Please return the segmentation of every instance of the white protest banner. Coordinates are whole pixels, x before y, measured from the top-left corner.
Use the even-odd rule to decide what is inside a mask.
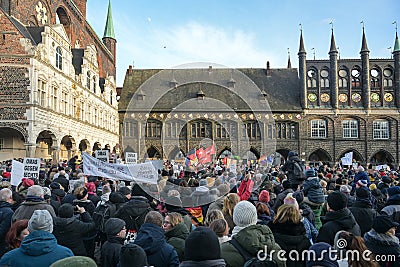
[[[379,171],[383,169],[383,170],[387,170],[387,165],[385,164],[383,165],[379,165],[374,168],[378,171]]]
[[[126,152],[125,155],[125,160],[126,164],[136,164],[137,162],[137,153],[131,152]]]
[[[95,157],[100,160],[104,162],[109,162],[109,150],[96,150],[95,153]]]
[[[24,164],[18,161],[14,160],[12,160],[11,179],[10,181],[11,185],[16,186],[18,186],[24,176]]]
[[[353,157],[353,152],[349,152],[347,153],[346,153],[344,157],[341,158],[342,164],[343,165],[352,165]]]
[[[23,177],[25,178],[34,179],[38,179],[39,177],[39,172],[41,161],[39,158],[24,158],[23,165],[24,163],[24,170]]]
[[[147,163],[135,164],[131,164],[127,165],[131,174],[136,182],[142,182],[150,184],[157,184],[158,174],[157,170],[155,168],[151,162],[145,162]]]
[[[133,164],[115,164],[101,161],[93,157],[86,153],[82,153],[83,165],[83,172],[87,175],[98,176],[118,180],[134,181],[150,183],[151,184],[157,184],[157,180],[158,176],[157,171],[151,163]]]
[[[237,160],[231,160],[230,163],[229,168],[232,173],[236,174],[237,172],[236,168],[237,162]]]

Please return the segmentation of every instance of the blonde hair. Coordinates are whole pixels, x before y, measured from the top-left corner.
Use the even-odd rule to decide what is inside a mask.
[[[212,222],[218,219],[224,219],[224,217],[222,211],[215,209],[211,210],[208,210],[208,211],[205,218],[205,226],[207,226],[209,227]]]
[[[302,218],[302,215],[301,215],[299,210],[297,209],[295,205],[285,204],[283,204],[278,208],[277,213],[273,219],[273,223],[280,223],[291,222],[296,224],[300,222]]]
[[[240,200],[238,194],[234,193],[228,193],[224,199],[223,209],[222,210],[223,214],[227,214],[231,216],[233,216],[233,210],[236,205]]]
[[[170,213],[169,213],[165,216],[169,216],[171,226],[174,227],[180,223],[183,222],[183,218],[182,215],[176,212],[172,212]]]

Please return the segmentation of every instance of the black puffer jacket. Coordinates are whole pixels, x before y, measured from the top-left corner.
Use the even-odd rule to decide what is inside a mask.
[[[350,232],[357,236],[361,236],[361,230],[354,217],[348,208],[345,208],[340,210],[327,212],[325,216],[320,218],[323,224],[321,228],[320,227],[319,232],[316,242],[325,242],[333,246],[334,244],[334,240],[335,236],[338,231],[343,230]]]
[[[367,201],[363,201],[362,199],[358,199],[349,209],[353,215],[360,227],[361,232],[361,236],[365,236],[363,235],[368,232],[372,227],[372,223],[374,219],[378,214],[372,207],[371,203]]]

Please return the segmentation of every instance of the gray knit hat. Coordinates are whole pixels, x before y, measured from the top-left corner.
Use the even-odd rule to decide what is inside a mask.
[[[251,203],[247,201],[241,201],[237,203],[238,204],[234,207],[233,214],[233,220],[235,224],[236,225],[240,227],[246,227],[250,225],[255,225],[257,222],[257,211],[254,205]]]
[[[37,230],[41,230],[46,231],[52,233],[53,231],[53,219],[51,215],[48,210],[35,210],[30,219],[28,223],[28,228],[29,232],[32,232]]]

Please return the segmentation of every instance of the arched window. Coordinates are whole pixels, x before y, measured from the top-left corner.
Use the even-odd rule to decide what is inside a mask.
[[[360,69],[356,68],[353,68],[351,72],[351,78],[352,84],[352,88],[359,89],[357,88],[361,88],[361,83],[360,78],[361,72],[360,74]]]
[[[358,121],[353,119],[349,119],[347,120],[343,120],[342,123],[343,134],[343,138],[358,138]]]
[[[372,69],[371,69],[370,73],[371,77],[370,80],[371,88],[379,88],[380,86],[380,74],[378,69],[374,68]]]
[[[373,123],[373,139],[389,139],[390,136],[389,131],[389,121],[385,120],[375,120]]]
[[[383,75],[384,73],[383,82],[383,86],[386,87],[392,87],[393,85],[393,73],[392,69],[388,68],[386,68],[385,70],[384,68]]]
[[[311,69],[307,71],[307,87],[309,88],[313,88],[317,87],[316,72],[316,70],[312,69]]]
[[[56,67],[61,70],[62,70],[63,57],[61,48],[58,46],[56,49]]]
[[[87,86],[86,84],[87,88],[88,89],[90,90],[91,80],[91,75],[89,70],[87,73]]]
[[[348,84],[348,71],[345,69],[340,69],[338,73],[338,87],[341,88],[347,88]]]
[[[320,76],[320,87],[323,88],[329,88],[329,71],[327,69],[323,69],[322,71],[321,69]]]

